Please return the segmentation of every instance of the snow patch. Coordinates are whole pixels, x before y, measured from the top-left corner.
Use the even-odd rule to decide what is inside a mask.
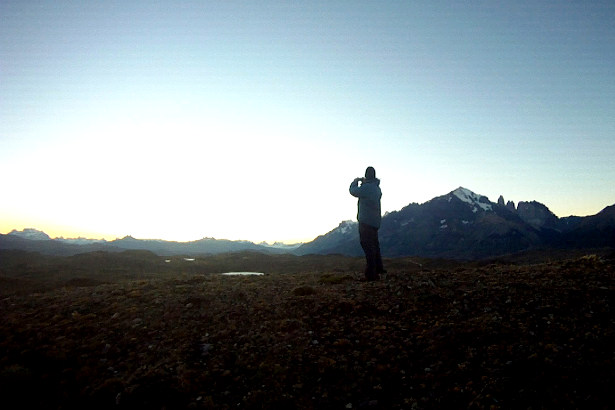
[[[348,233],[353,229],[355,228],[356,224],[356,222],[352,221],[343,221],[338,228],[340,233],[343,235],[347,234]]]
[[[478,195],[471,191],[463,187],[459,187],[451,193],[462,201],[471,205],[477,206],[486,211],[492,211],[492,205],[488,203],[482,202],[481,201],[482,196]],[[473,212],[477,212],[479,210],[476,208],[474,208]]]

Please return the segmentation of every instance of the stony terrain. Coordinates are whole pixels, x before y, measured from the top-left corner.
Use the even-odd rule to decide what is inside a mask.
[[[388,277],[373,283],[359,281],[362,259],[338,257],[291,257],[242,254],[166,262],[152,253],[94,254],[52,259],[35,254],[4,252],[0,256],[0,407],[5,408],[125,408],[172,409],[176,408],[323,409],[391,408],[410,409],[462,408],[479,409],[610,408],[615,398],[615,263],[611,254],[578,256],[537,263],[521,262],[462,263],[413,259],[387,260]],[[219,272],[242,270],[265,271],[265,276],[221,276]]]

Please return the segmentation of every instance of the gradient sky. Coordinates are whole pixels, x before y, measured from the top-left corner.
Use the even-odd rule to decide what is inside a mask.
[[[348,184],[371,164],[381,179],[383,212],[397,210],[412,202],[421,203],[462,186],[496,201],[501,193],[507,201],[538,200],[559,216],[594,214],[615,202],[615,3],[611,1],[177,1],[54,1],[2,0],[0,10],[0,233],[32,226],[55,236],[158,238],[183,241],[205,237],[292,242],[309,240],[334,228],[340,221],[356,218],[356,200],[348,194]]]

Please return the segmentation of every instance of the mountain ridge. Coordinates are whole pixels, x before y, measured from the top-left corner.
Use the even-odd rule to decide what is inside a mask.
[[[22,231],[13,230],[7,235],[0,234],[0,249],[11,249],[31,251],[36,251],[46,254],[66,256],[95,251],[121,252],[127,250],[147,250],[162,256],[208,254],[213,254],[246,251],[252,251],[268,253],[285,253],[285,248],[278,245],[255,244],[249,241],[241,240],[234,241],[225,239],[203,238],[198,240],[185,242],[169,241],[158,239],[136,239],[130,235],[110,241],[79,238],[75,239],[56,238],[52,239],[46,234],[33,228],[27,228]]]
[[[558,219],[545,205],[535,201],[521,201],[517,207],[512,201],[505,202],[502,195],[495,204],[485,196],[477,194],[466,188],[460,187],[446,194],[436,197],[422,204],[412,203],[399,210],[387,213],[383,216],[380,231],[381,254],[386,257],[418,256],[457,259],[480,259],[543,248],[570,248],[615,247],[615,215],[615,206],[606,208],[596,215],[585,217],[572,216]],[[307,244],[302,245],[298,250],[298,254],[315,253],[323,254],[336,253],[358,256],[362,255],[356,230],[343,234],[341,225]],[[601,216],[607,209],[609,216]]]
[[[574,216],[559,218],[551,212],[547,206],[537,201],[520,201],[517,206],[511,201],[506,202],[502,196],[495,202],[464,187],[459,187],[447,194],[435,197],[423,204],[411,203],[399,210],[385,213],[380,230],[380,240],[383,257],[416,256],[455,259],[480,259],[537,249],[559,249],[599,247],[615,247],[615,205],[606,207],[596,215],[582,217]],[[110,241],[103,240],[51,238],[46,234],[33,228],[27,228],[22,231],[14,230],[5,235],[0,234],[0,249],[19,249],[59,255],[69,255],[100,250],[114,252],[132,249],[150,251],[163,256],[182,255],[213,254],[247,251],[270,253],[315,254],[340,254],[352,256],[362,256],[356,221],[345,220],[339,223],[337,227],[307,243],[290,245],[261,243],[257,244],[249,241],[207,238],[186,242],[167,241],[158,239],[138,239],[128,236]]]

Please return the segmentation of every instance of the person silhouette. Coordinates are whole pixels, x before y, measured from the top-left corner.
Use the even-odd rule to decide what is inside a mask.
[[[383,265],[380,249],[378,234],[381,222],[381,201],[382,193],[380,187],[380,180],[376,178],[375,169],[371,166],[366,169],[364,178],[355,178],[351,184],[349,190],[351,195],[358,198],[358,210],[357,217],[359,224],[359,229],[360,243],[366,258],[366,263],[365,276],[367,281],[374,281],[380,279],[380,274],[385,272]]]

